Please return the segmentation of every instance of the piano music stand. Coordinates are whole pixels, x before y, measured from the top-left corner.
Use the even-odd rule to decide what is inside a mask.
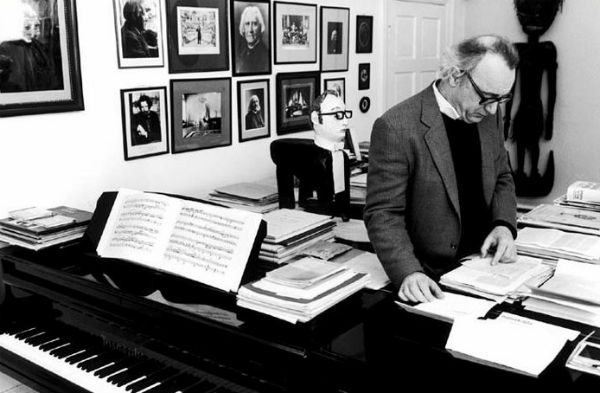
[[[334,190],[331,152],[316,145],[312,139],[292,138],[285,138],[273,141],[270,146],[272,160],[277,166],[276,173],[279,198],[279,207],[294,209],[296,204],[294,192],[294,177],[298,179],[299,185],[299,193],[298,204],[308,211],[321,214],[341,216],[344,220],[348,220],[350,207],[349,160],[346,153],[342,151],[344,159],[344,178],[345,190],[334,195]],[[317,198],[313,199],[316,191]]]

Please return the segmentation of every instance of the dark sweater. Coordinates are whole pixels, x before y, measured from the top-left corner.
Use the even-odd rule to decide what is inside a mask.
[[[469,124],[459,120],[453,120],[443,114],[444,122],[452,154],[458,190],[461,220],[461,237],[457,254],[459,258],[479,251],[485,238],[491,229],[489,210],[486,205],[483,193],[481,148],[477,124]]]

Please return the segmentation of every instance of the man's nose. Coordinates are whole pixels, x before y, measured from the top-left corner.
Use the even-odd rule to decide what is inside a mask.
[[[498,106],[499,105],[498,102],[491,102],[493,103],[486,104],[484,107],[484,108],[488,114],[493,115],[497,112]]]

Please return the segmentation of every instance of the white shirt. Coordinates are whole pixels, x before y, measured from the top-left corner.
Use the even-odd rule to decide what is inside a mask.
[[[453,120],[457,120],[461,118],[461,117],[458,113],[453,107],[442,95],[439,91],[437,87],[437,80],[433,84],[434,93],[436,100],[441,112]]]

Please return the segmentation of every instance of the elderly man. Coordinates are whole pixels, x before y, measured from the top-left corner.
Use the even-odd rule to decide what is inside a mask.
[[[263,35],[265,31],[265,22],[260,10],[257,6],[247,6],[243,11],[240,18],[239,33],[242,38],[239,42],[236,52],[236,71],[240,73],[266,73],[270,71],[269,54],[267,45],[263,39]]]
[[[148,15],[151,10],[150,3],[146,0],[129,0],[124,4],[123,11],[123,17],[126,21],[121,28],[121,35],[124,58],[135,58],[158,57],[158,51],[156,47],[156,33],[145,29],[145,26],[148,21]]]
[[[245,116],[245,129],[247,130],[261,128],[265,126],[259,99],[257,95],[252,95],[249,101],[248,110]]]
[[[503,143],[499,103],[509,100],[519,56],[510,42],[498,36],[479,36],[462,41],[449,53],[441,71],[441,78],[423,91],[391,108],[375,122],[371,137],[366,203],[364,216],[370,240],[387,273],[403,301],[424,302],[443,296],[435,280],[443,273],[455,267],[459,258],[476,252],[493,255],[492,263],[515,261],[516,253],[513,240],[516,235],[516,201],[513,181]]]

